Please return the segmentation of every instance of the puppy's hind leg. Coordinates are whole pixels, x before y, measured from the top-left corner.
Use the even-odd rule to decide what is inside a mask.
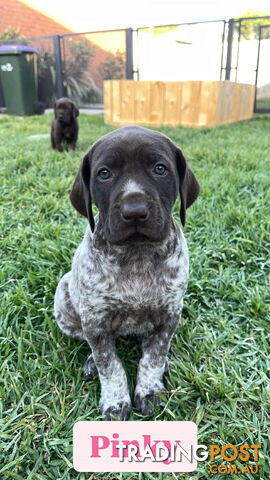
[[[85,340],[82,328],[80,316],[75,310],[74,306],[71,300],[69,290],[69,281],[71,272],[69,272],[63,276],[58,285],[56,290],[54,304],[55,317],[58,325],[62,332],[71,337],[77,339],[81,340]]]
[[[98,372],[93,356],[92,352],[87,359],[83,367],[83,374],[86,380],[90,380],[92,377],[98,374]]]
[[[75,339],[82,340],[86,340],[83,333],[81,321],[80,316],[76,312],[71,300],[69,290],[69,286],[70,272],[63,276],[63,277],[59,283],[56,290],[54,306],[55,313],[55,317],[59,327],[63,333]],[[93,376],[97,374],[97,369],[92,354],[90,354],[84,365],[83,370],[84,377],[88,380]]]

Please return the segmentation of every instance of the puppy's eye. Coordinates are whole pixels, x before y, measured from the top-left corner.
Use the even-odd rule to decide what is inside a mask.
[[[106,180],[111,177],[111,172],[107,169],[104,168],[102,169],[98,172],[98,177],[102,179],[102,180]]]
[[[161,176],[165,174],[167,170],[165,166],[162,164],[157,164],[154,169],[154,172],[159,175],[161,175]]]

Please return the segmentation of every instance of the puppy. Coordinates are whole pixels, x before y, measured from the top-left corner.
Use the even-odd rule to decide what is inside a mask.
[[[78,136],[78,131],[79,129],[77,117],[79,116],[79,111],[77,107],[74,102],[67,98],[64,97],[59,99],[55,102],[54,111],[54,117],[52,121],[51,128],[51,142],[52,148],[57,150],[61,152],[63,149],[62,144],[64,143],[71,147],[73,150],[75,149]]]
[[[186,219],[186,210],[195,200],[199,193],[199,185],[179,148],[167,137],[159,132],[136,126],[127,126],[108,134],[97,141],[83,158],[70,195],[71,203],[89,222],[84,238],[75,254],[71,271],[65,274],[58,285],[55,296],[55,316],[61,330],[72,338],[87,340],[92,352],[83,368],[84,375],[88,378],[98,370],[101,386],[100,410],[107,420],[113,417],[123,420],[128,419],[131,409],[131,404],[126,375],[116,351],[115,340],[118,336],[136,334],[140,338],[142,357],[139,363],[134,400],[136,408],[146,415],[153,413],[153,406],[161,402],[157,392],[166,392],[163,379],[170,342],[179,322],[188,279],[188,252],[184,236],[178,224],[172,216],[172,208],[179,192],[181,201],[180,216],[183,226]],[[98,206],[99,213],[94,219],[91,206],[93,201]]]

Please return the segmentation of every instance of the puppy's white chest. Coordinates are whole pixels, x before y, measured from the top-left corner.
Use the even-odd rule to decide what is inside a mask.
[[[159,309],[164,306],[168,307],[177,305],[184,294],[186,289],[188,277],[188,259],[181,256],[175,264],[172,258],[156,267],[146,261],[140,265],[135,265],[133,269],[129,266],[121,268],[118,266],[103,269],[101,276],[97,275],[95,279],[95,285],[92,284],[91,291],[91,295],[92,301],[98,304],[104,303],[104,307],[109,307],[114,308],[119,311],[132,309],[134,311],[139,311],[142,309]]]
[[[80,295],[80,305],[79,310],[82,317],[89,316],[89,312],[101,326],[105,323],[107,328],[111,329],[117,334],[138,333],[151,330],[154,325],[170,314],[174,315],[180,312],[182,305],[182,300],[187,286],[188,276],[188,253],[185,240],[181,232],[173,252],[160,251],[158,255],[151,255],[151,250],[135,256],[131,255],[126,262],[121,258],[110,255],[105,255],[94,248],[89,255],[89,238],[87,234],[74,258],[73,268],[74,278],[78,275],[79,283],[78,293],[74,291],[75,296]],[[73,281],[74,286],[78,283]]]

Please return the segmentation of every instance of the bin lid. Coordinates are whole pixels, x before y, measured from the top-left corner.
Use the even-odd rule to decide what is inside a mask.
[[[40,49],[38,47],[22,45],[1,45],[0,48],[0,55],[7,54],[19,54],[23,52],[32,53],[38,53],[36,52]]]

